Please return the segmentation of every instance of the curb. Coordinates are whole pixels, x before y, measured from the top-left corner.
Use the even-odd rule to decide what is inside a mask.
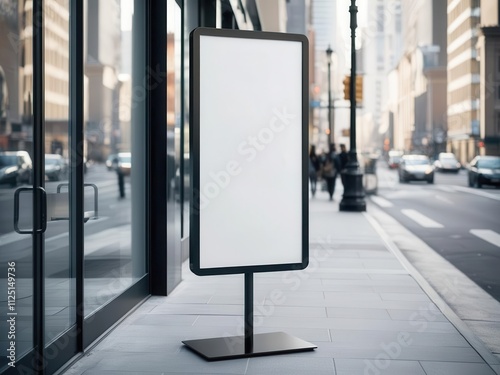
[[[368,221],[379,235],[390,252],[400,261],[403,266],[415,280],[436,306],[440,309],[443,314],[464,338],[486,363],[496,374],[500,375],[500,361],[485,345],[467,325],[455,312],[430,284],[408,259],[391,238],[374,216],[367,212],[362,213]],[[375,213],[387,215],[395,222],[393,223],[402,226],[399,222],[378,208],[371,204],[370,207]]]

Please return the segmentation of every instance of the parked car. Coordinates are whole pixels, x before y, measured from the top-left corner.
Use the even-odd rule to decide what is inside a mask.
[[[32,180],[32,173],[33,167],[31,158],[27,151],[6,151],[4,152],[0,152],[0,184],[9,184],[13,187],[23,183],[30,184]]]
[[[475,187],[480,188],[484,185],[494,185],[498,187],[500,186],[500,156],[476,156],[470,163],[468,169],[468,185],[471,187]]]
[[[457,173],[460,171],[461,165],[458,161],[453,153],[447,153],[441,152],[443,153],[439,153],[438,158],[434,163],[434,164],[436,171],[443,172],[452,172]]]
[[[117,156],[117,169],[118,169],[125,175],[130,175],[131,171],[131,153],[129,152],[119,152]]]
[[[399,177],[399,182],[407,182],[413,180],[419,180],[426,181],[431,184],[434,183],[434,168],[430,161],[428,157],[424,155],[403,155],[401,159],[398,171]]]
[[[58,181],[67,177],[67,164],[65,160],[61,155],[55,154],[45,154],[45,174],[48,179],[52,181]]]

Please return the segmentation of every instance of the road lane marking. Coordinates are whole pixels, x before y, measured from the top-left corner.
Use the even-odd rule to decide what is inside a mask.
[[[438,186],[434,186],[439,190],[450,193],[456,192],[456,191],[453,187],[444,185],[436,185]]]
[[[472,229],[471,228],[470,233],[498,247],[500,247],[500,234],[497,233],[491,230]]]
[[[428,228],[443,228],[443,225],[431,219],[417,211],[412,209],[402,209],[401,211],[402,213],[422,226]]]
[[[444,202],[448,204],[453,204],[451,205],[455,204],[450,200],[444,197],[437,195],[436,194],[435,198]]]
[[[385,207],[385,208],[389,207],[393,207],[393,204],[389,201],[381,197],[377,196],[372,196],[370,197],[372,201],[381,207]]]

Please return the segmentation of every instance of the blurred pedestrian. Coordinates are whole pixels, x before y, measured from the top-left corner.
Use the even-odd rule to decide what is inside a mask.
[[[345,176],[343,170],[345,169],[348,162],[348,153],[347,153],[345,144],[340,144],[340,152],[338,155],[338,157],[340,165],[340,174],[342,183],[345,188]]]
[[[314,145],[312,145],[310,149],[309,158],[309,176],[311,187],[311,193],[314,198],[317,187],[318,174],[320,171],[320,162],[319,157],[316,153],[316,150]]]
[[[331,142],[328,153],[325,156],[324,161],[322,167],[322,176],[325,180],[327,185],[327,190],[329,194],[330,200],[333,200],[333,197],[335,189],[335,184],[337,176],[340,170],[340,164],[339,159],[335,151],[335,145]]]
[[[125,190],[124,173],[121,167],[121,164],[118,156],[116,156],[113,160],[113,164],[117,166],[116,167],[115,169],[117,174],[118,179],[119,195],[119,199],[121,199],[125,198]]]

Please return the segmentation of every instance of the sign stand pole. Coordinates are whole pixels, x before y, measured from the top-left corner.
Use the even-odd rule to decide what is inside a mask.
[[[253,353],[253,312],[253,296],[253,272],[245,272],[244,297],[244,303],[245,337],[245,353]]]
[[[258,334],[254,335],[253,330],[253,299],[254,295],[253,280],[253,272],[245,272],[244,299],[244,336],[239,336],[225,337],[182,341],[187,347],[208,361],[222,360],[288,353],[307,351],[314,350],[317,346],[308,342],[283,332],[275,332]]]

